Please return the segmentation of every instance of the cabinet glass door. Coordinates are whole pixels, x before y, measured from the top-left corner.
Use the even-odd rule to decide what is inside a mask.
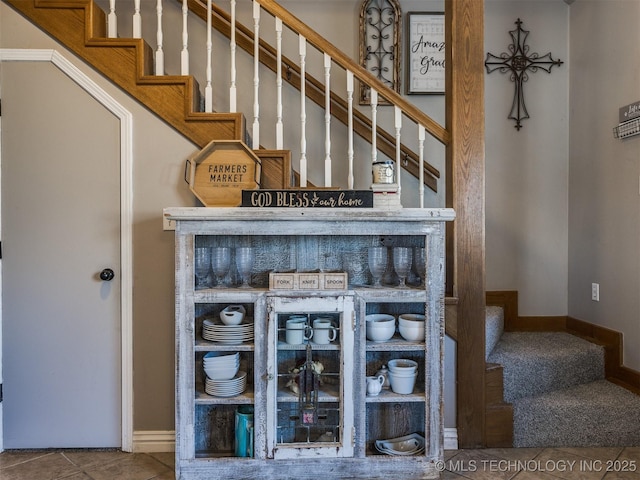
[[[353,455],[354,401],[353,394],[354,302],[352,296],[292,297],[274,297],[268,299],[269,324],[268,331],[269,358],[268,373],[270,379],[267,410],[267,433],[268,455],[273,458],[299,458],[325,456],[348,457]]]

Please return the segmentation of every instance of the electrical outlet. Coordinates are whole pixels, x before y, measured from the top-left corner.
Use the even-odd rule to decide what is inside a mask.
[[[599,284],[597,283],[592,283],[591,290],[591,299],[594,301],[599,301]]]

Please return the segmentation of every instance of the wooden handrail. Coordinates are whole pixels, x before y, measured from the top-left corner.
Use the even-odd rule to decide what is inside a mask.
[[[212,27],[227,37],[231,36],[230,16],[228,12],[212,3]],[[324,84],[311,75],[306,73],[306,92],[308,97],[319,106],[324,108]],[[236,21],[236,42],[238,46],[253,56],[254,48],[254,40],[253,31]],[[354,131],[365,140],[371,142],[372,136],[372,122],[367,116],[358,110],[354,110]],[[282,73],[283,79],[299,90],[301,85],[300,76],[300,70],[297,63],[282,55],[282,62],[285,67]],[[331,92],[331,114],[343,124],[348,125],[348,103],[336,93]],[[383,129],[377,128],[377,143],[378,149],[390,158],[395,158],[395,137]],[[260,62],[275,73],[277,73],[276,49],[266,42],[260,39],[259,43],[260,53]],[[419,178],[419,157],[415,152],[405,145],[401,143],[401,157],[408,163],[402,167],[416,177]],[[436,193],[438,189],[439,170],[425,161],[423,166],[424,174],[424,183]],[[188,8],[206,22],[206,4],[199,0],[188,0]]]
[[[404,114],[418,124],[424,126],[427,132],[445,146],[450,143],[450,135],[447,130],[391,89],[364,68],[356,63],[339,49],[316,32],[273,0],[257,0],[266,11],[278,18],[293,31],[305,37],[307,41],[319,50],[331,56],[332,60],[343,68],[352,72],[356,78],[371,87],[392,104],[401,108]]]

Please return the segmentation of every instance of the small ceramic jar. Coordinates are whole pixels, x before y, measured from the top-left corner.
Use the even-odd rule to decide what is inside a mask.
[[[384,377],[384,381],[382,387],[384,389],[389,389],[390,387],[390,382],[388,376],[389,371],[386,365],[382,365],[382,366],[375,374],[376,377],[381,375]]]

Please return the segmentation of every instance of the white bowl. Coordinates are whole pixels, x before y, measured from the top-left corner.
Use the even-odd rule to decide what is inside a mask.
[[[410,326],[419,325],[424,325],[425,319],[425,315],[421,314],[401,314],[398,318],[399,325],[406,325]]]
[[[229,305],[220,312],[220,319],[224,325],[239,325],[242,321],[246,313],[245,308],[241,305]]]
[[[366,335],[368,340],[376,342],[383,342],[391,339],[395,333],[395,329],[390,329],[386,330],[380,329],[367,329]]]
[[[239,360],[232,360],[234,361],[214,362],[204,362],[203,365],[204,368],[230,368],[237,367],[241,364]]]
[[[239,353],[235,353],[237,354],[231,354],[215,356],[208,356],[208,354],[202,359],[205,363],[209,362],[213,363],[220,362],[227,362],[234,361],[238,359],[239,359]]]
[[[370,314],[366,316],[366,335],[368,340],[379,342],[388,340],[392,338],[395,332],[396,325],[395,324],[395,317],[387,314]]]
[[[204,370],[207,376],[208,377],[213,380],[228,380],[233,378],[239,370],[239,364],[238,366],[220,367],[213,367],[205,366]]]
[[[219,363],[239,361],[239,352],[234,353],[230,354],[223,352],[216,352],[212,351],[207,353],[203,358],[203,362],[206,364],[215,364]]]
[[[375,321],[370,321],[366,323],[369,328],[380,328],[384,329],[391,328],[395,328],[396,324],[395,322],[391,322],[385,321],[381,322]]]
[[[412,323],[402,323],[398,325],[404,327],[407,329],[417,330],[421,330],[424,331],[425,327],[424,323],[410,322]]]
[[[407,376],[394,374],[393,372],[389,372],[389,376],[392,392],[400,394],[409,394],[413,393],[415,383],[417,376],[417,372],[412,375]]]
[[[424,326],[420,327],[416,327],[400,324],[398,328],[400,334],[405,340],[412,341],[425,341],[425,333]]]
[[[402,326],[408,329],[423,330],[423,332],[425,327],[424,323],[411,322],[409,323],[400,323],[399,326]]]
[[[418,365],[417,362],[409,359],[401,359],[395,359],[389,360],[387,364],[389,371],[397,374],[416,373]]]
[[[366,322],[374,322],[375,324],[394,323],[395,323],[395,318],[393,315],[387,314],[369,314],[365,316]]]

